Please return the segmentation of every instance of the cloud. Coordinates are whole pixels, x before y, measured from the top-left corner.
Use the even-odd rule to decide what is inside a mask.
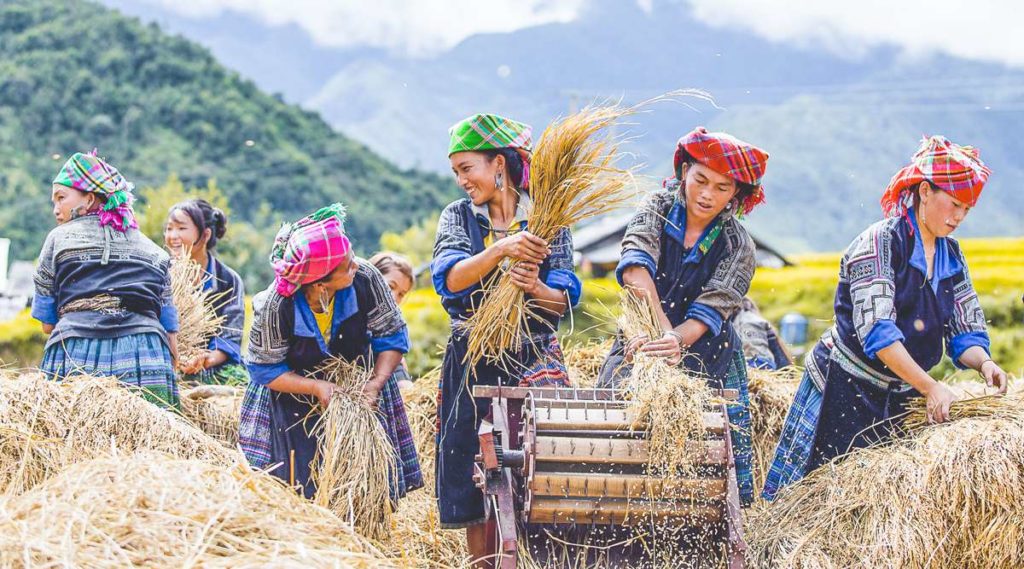
[[[911,56],[937,52],[968,59],[992,61],[1014,66],[1024,66],[1024,12],[1016,0],[860,0],[853,2],[835,2],[824,0],[787,0],[783,2],[766,2],[755,0],[689,0],[694,14],[700,20],[712,26],[745,29],[773,41],[818,45],[840,54],[855,57],[876,46],[893,45],[901,47]]]
[[[255,17],[270,25],[294,24],[305,30],[317,44],[328,47],[372,46],[413,55],[425,55],[441,51],[476,33],[507,32],[539,24],[570,21],[577,16],[586,0],[265,0],[143,0],[187,17],[204,18],[215,16],[231,11]]]

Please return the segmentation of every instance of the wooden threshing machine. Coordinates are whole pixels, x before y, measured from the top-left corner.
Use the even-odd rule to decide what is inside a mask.
[[[712,536],[720,556],[720,564],[732,569],[743,568],[745,547],[728,417],[724,404],[716,404],[705,411],[706,438],[685,442],[697,474],[687,477],[666,477],[649,474],[646,433],[634,425],[622,393],[612,389],[546,388],[474,386],[473,396],[492,399],[492,412],[479,428],[480,452],[476,459],[474,480],[485,495],[489,523],[494,531],[497,568],[515,569],[522,537],[536,527],[605,529],[625,531],[655,523],[663,527],[688,528]],[[724,400],[736,399],[736,391],[718,392]]]

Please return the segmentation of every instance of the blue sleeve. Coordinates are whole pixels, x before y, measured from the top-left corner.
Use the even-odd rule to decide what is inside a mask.
[[[574,307],[578,305],[581,297],[582,289],[582,285],[580,280],[574,271],[559,269],[554,269],[549,271],[544,281],[546,285],[554,289],[566,291],[569,297],[570,306]]]
[[[208,350],[219,350],[225,353],[228,357],[226,364],[232,364],[241,362],[241,349],[240,344],[216,335],[210,340]]]
[[[161,307],[159,320],[167,333],[175,333],[179,331],[179,321],[177,309],[173,304],[168,304]]]
[[[374,353],[379,354],[385,351],[393,350],[403,353],[408,353],[410,345],[407,327],[403,327],[401,330],[388,336],[378,337],[371,338],[371,346]]]
[[[947,344],[947,352],[954,364],[959,369],[967,369],[960,361],[960,358],[967,349],[974,346],[981,346],[991,357],[990,340],[986,331],[976,331],[959,334],[950,338]]]
[[[646,268],[653,279],[656,273],[656,263],[652,256],[648,253],[637,249],[626,249],[623,253],[619,262],[616,268],[616,279],[621,287],[623,284],[623,274],[626,268],[633,266],[642,266]]]
[[[273,364],[257,364],[247,362],[246,367],[249,373],[251,380],[256,384],[265,386],[285,373],[291,371],[291,368],[284,362]]]
[[[708,326],[710,334],[714,337],[721,333],[723,322],[721,314],[713,308],[703,303],[693,302],[687,312],[685,318],[698,320]]]
[[[875,322],[865,338],[863,347],[865,355],[872,359],[877,359],[877,352],[897,342],[901,342],[906,338],[898,328],[893,320],[885,319],[880,319]]]
[[[448,250],[442,252],[433,258],[430,268],[432,275],[432,280],[435,290],[442,298],[451,299],[464,297],[477,288],[477,285],[473,285],[462,291],[457,292],[453,292],[448,289],[446,281],[447,274],[453,266],[462,260],[469,258],[471,255],[463,251]]]
[[[37,294],[33,296],[31,314],[33,318],[44,324],[55,325],[58,320],[58,313],[55,298]]]

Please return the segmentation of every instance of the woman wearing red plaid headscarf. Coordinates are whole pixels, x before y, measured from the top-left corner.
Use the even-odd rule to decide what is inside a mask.
[[[285,225],[278,234],[270,257],[276,276],[269,288],[253,297],[254,319],[245,360],[251,379],[243,401],[239,435],[240,445],[251,465],[288,481],[294,471],[294,482],[310,498],[316,491],[311,477],[318,443],[311,429],[330,400],[336,385],[315,376],[315,371],[327,358],[338,357],[365,366],[373,372],[363,391],[368,404],[376,406],[382,424],[399,458],[391,497],[396,500],[424,483],[400,393],[393,375],[409,345],[407,327],[380,272],[371,264],[356,257],[344,232],[345,210],[340,204],[332,204],[295,223]]]
[[[619,283],[660,302],[655,303],[664,334],[657,338],[626,338],[619,334],[600,372],[599,386],[613,386],[629,374],[629,362],[636,351],[665,358],[671,363],[707,377],[711,387],[738,390],[741,404],[729,406],[730,422],[737,428],[732,433],[739,491],[745,505],[753,501],[746,367],[739,339],[730,320],[746,295],[755,269],[754,242],[737,219],[765,200],[761,184],[769,154],[726,133],[712,133],[700,126],[678,141],[674,157],[675,176],[666,182],[667,191],[654,192],[646,198],[626,230],[616,274]]]
[[[985,318],[967,270],[966,259],[952,234],[977,201],[990,173],[975,148],[955,144],[940,135],[924,139],[911,162],[893,177],[880,202],[887,218],[872,225],[854,240],[841,259],[835,302],[835,325],[825,333],[805,360],[806,372],[789,413],[763,493],[769,501],[784,487],[840,454],[890,438],[900,422],[907,403],[914,398],[925,397],[929,421],[945,422],[955,395],[942,383],[931,378],[927,371],[940,362],[944,351],[957,367],[977,370],[990,386],[1005,394],[1007,375],[991,358]]]

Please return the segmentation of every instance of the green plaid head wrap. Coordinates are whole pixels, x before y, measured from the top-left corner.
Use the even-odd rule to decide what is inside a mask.
[[[504,148],[511,148],[527,152],[532,152],[532,126],[492,114],[476,114],[460,121],[450,128],[449,157],[456,152],[489,150]]]
[[[118,170],[99,157],[96,148],[89,154],[77,152],[69,158],[58,173],[52,183],[84,192],[94,193],[105,197],[105,204],[99,214],[101,226],[111,226],[122,233],[138,226],[132,207],[134,200],[132,193],[134,186],[124,178]]]

